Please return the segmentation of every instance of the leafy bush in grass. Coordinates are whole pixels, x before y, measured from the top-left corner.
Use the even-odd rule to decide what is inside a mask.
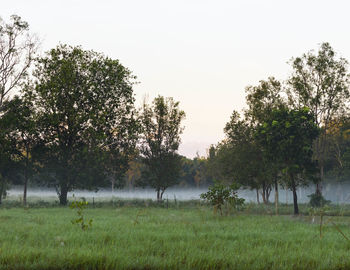
[[[230,186],[226,186],[220,183],[215,183],[211,188],[210,186],[208,192],[204,193],[200,195],[201,198],[208,201],[214,207],[214,211],[215,213],[218,209],[219,210],[221,215],[222,215],[222,209],[224,205],[228,208],[240,209],[244,204],[244,200],[243,198],[239,198],[237,194],[237,191],[239,187],[237,184],[231,184]]]

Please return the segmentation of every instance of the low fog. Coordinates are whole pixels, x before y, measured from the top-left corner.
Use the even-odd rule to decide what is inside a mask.
[[[74,196],[78,198],[85,198],[89,200],[93,198],[97,200],[124,199],[149,199],[156,200],[156,193],[153,189],[149,188],[119,189],[115,189],[113,193],[111,189],[102,188],[97,191],[79,190],[69,192],[68,197],[72,198]],[[327,183],[323,184],[323,194],[325,199],[329,200],[334,204],[350,204],[350,182],[343,182],[345,183],[333,184]],[[163,196],[163,199],[174,200],[174,199],[183,201],[190,200],[199,200],[202,193],[207,192],[208,189],[203,187],[195,188],[192,187],[186,188],[173,187],[166,190]],[[48,200],[57,199],[57,194],[54,188],[44,188],[34,187],[28,189],[28,200],[33,199]],[[307,196],[315,192],[315,185],[310,185],[307,187],[298,188],[297,193],[299,203],[309,203],[310,198]],[[247,189],[240,189],[237,194],[246,200],[246,202],[257,202],[256,191]],[[290,190],[286,190],[280,187],[279,194],[279,202],[282,203],[293,204],[293,199],[292,194]],[[23,186],[15,186],[8,191],[8,199],[16,199],[21,200],[23,193]],[[274,191],[272,189],[269,201],[274,203]],[[262,202],[261,194],[260,196],[260,202]]]

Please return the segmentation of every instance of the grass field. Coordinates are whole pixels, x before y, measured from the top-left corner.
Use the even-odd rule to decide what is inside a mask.
[[[72,219],[76,217],[76,211],[68,208],[0,208],[0,269],[7,269],[350,269],[350,242],[343,237],[333,225],[325,225],[322,239],[320,239],[318,219],[312,225],[310,217],[303,217],[260,215],[241,213],[223,217],[214,215],[211,209],[206,206],[200,206],[184,208],[138,207],[125,205],[121,207],[106,207],[85,209],[86,218],[93,218],[93,225],[88,231],[82,231],[78,226],[71,223]],[[350,217],[327,217],[332,219],[346,235],[350,236]]]

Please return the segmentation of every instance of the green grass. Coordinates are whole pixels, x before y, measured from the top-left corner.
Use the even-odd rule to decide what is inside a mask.
[[[323,239],[319,238],[319,226],[317,222],[311,225],[309,217],[257,215],[243,213],[222,217],[213,215],[212,210],[207,207],[175,208],[165,208],[124,206],[117,208],[90,208],[85,210],[86,218],[93,218],[92,228],[83,232],[78,226],[71,223],[72,219],[76,217],[75,210],[67,208],[20,208],[0,209],[0,269],[6,269],[350,269],[350,243],[331,225],[325,226]],[[332,217],[344,233],[350,236],[350,217]]]

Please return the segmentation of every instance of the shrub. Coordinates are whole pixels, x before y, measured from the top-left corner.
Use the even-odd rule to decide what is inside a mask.
[[[331,201],[325,199],[322,195],[322,194],[313,193],[313,194],[307,196],[310,198],[310,202],[309,203],[311,207],[322,207],[331,203]]]
[[[220,183],[215,183],[211,188],[210,186],[208,192],[204,193],[200,195],[201,198],[208,201],[214,207],[214,211],[215,213],[218,209],[219,210],[221,215],[222,215],[222,207],[224,206],[233,207],[231,208],[237,209],[241,208],[244,204],[244,200],[243,198],[239,198],[237,194],[237,191],[239,187],[235,184],[231,184],[230,186],[226,186]]]

